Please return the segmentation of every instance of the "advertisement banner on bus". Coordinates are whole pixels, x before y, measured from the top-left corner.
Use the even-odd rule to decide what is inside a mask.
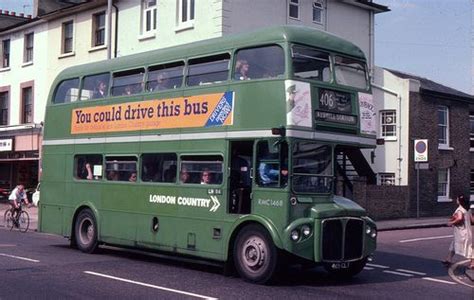
[[[209,127],[228,126],[233,124],[234,92],[230,91],[223,93],[209,94],[177,98],[131,102],[122,103],[111,105],[89,107],[74,109],[71,116],[71,134],[99,133],[104,132],[117,132],[143,130],[178,128],[205,127]]]

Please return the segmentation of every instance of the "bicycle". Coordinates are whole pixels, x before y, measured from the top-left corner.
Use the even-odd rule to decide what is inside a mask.
[[[9,209],[5,211],[4,216],[4,222],[5,226],[11,230],[13,230],[13,228],[18,228],[19,231],[23,233],[27,232],[29,228],[30,220],[29,215],[27,211],[23,209],[23,205],[22,201],[19,206],[19,209],[16,210],[16,215],[14,218],[13,215],[12,208]]]

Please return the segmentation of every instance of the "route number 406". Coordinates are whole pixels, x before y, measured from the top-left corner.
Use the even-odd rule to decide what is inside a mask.
[[[335,107],[335,97],[333,93],[330,93],[326,91],[324,91],[321,95],[319,102],[320,102],[320,107],[328,109],[331,109]]]

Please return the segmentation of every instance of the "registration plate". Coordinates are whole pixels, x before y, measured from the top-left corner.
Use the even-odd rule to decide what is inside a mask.
[[[349,262],[342,262],[340,263],[335,263],[331,264],[331,268],[334,269],[345,269],[349,268],[350,264]]]

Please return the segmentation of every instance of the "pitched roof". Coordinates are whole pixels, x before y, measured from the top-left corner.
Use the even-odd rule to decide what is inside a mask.
[[[426,78],[395,70],[384,68],[384,69],[401,78],[406,79],[414,79],[419,81],[422,89],[428,91],[456,96],[464,98],[469,98],[474,102],[474,96],[460,91],[455,89],[438,83]]]

